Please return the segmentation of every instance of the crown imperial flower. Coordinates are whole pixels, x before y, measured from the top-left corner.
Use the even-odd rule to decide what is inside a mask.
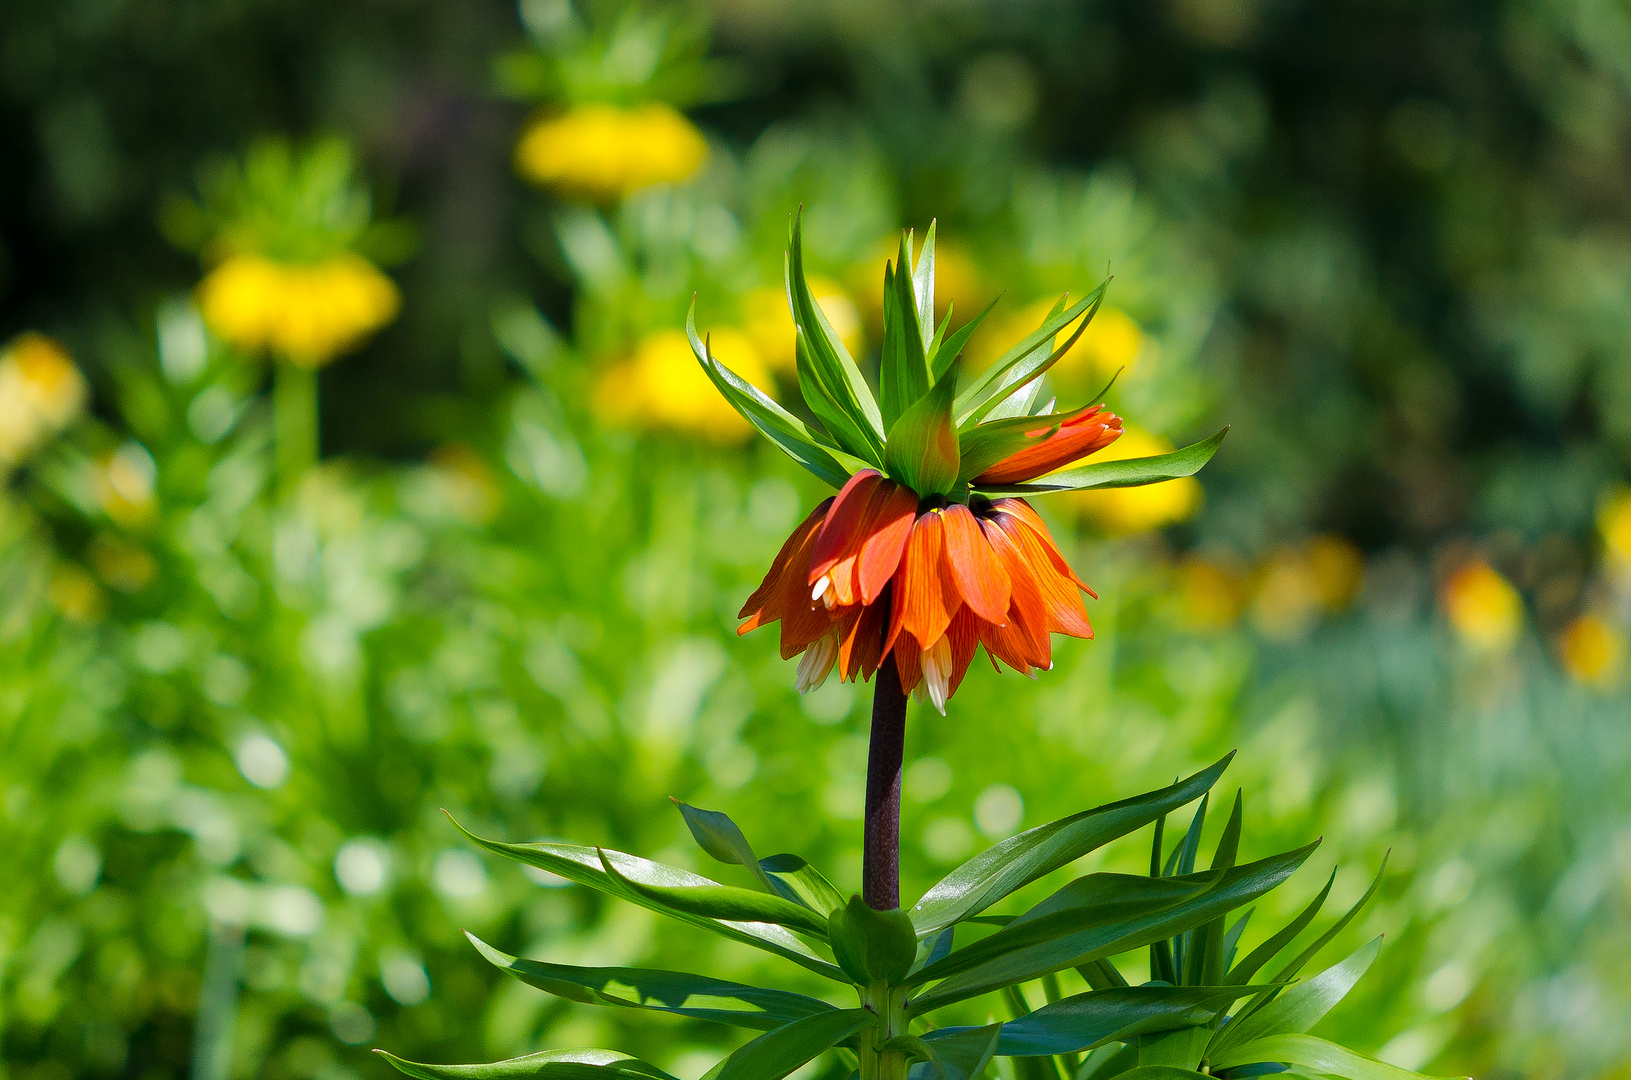
[[[796,683],[801,692],[818,687],[835,668],[843,680],[867,679],[891,662],[903,688],[943,709],[981,646],[991,659],[1028,676],[1052,666],[1051,635],[1093,636],[1080,592],[1094,593],[1073,571],[1026,495],[1096,488],[1139,486],[1192,475],[1212,456],[1224,433],[1170,454],[1085,465],[1078,463],[1118,439],[1123,421],[1098,403],[1060,414],[1039,393],[1041,378],[1080,337],[1102,301],[1108,281],[1077,302],[1058,301],[1037,329],[960,387],[960,353],[991,307],[952,333],[950,310],[938,328],[934,323],[934,225],[915,254],[911,234],[903,234],[897,260],[885,265],[884,336],[876,396],[813,296],[803,265],[801,225],[795,216],[786,263],[786,294],[795,329],[799,389],[816,423],[805,424],[719,360],[688,318],[689,342],[705,373],[741,415],[814,474],[839,489],[796,528],[741,611],[740,634],[779,621],[782,658],[802,655]]]

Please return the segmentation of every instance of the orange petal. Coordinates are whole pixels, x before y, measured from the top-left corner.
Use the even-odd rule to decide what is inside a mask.
[[[1028,434],[1036,437],[1046,433],[1053,423],[1060,423],[1059,430],[1040,442],[1027,446],[985,470],[974,481],[979,484],[1016,484],[1056,471],[1106,447],[1122,434],[1122,422],[1120,418],[1103,410],[1103,406],[1094,406],[1064,417],[1037,417],[1051,422]]]
[[[783,586],[783,578],[790,573],[797,577],[803,578],[802,568],[796,564],[795,554],[806,545],[809,538],[820,526],[833,501],[830,497],[822,501],[802,523],[795,528],[776,555],[763,581],[744,604],[737,617],[749,619],[737,632],[744,633],[780,618],[779,601]]]
[[[981,620],[998,625],[1006,623],[1010,592],[1009,577],[967,506],[953,504],[943,514],[945,549],[951,577],[963,601]]]
[[[917,513],[918,497],[912,490],[890,482],[887,497],[877,508],[869,535],[864,542],[857,566],[861,602],[871,605],[875,602],[897,570]]]
[[[965,606],[954,617],[947,632],[950,641],[953,663],[950,685],[950,696],[955,694],[968,670],[979,644],[981,621],[969,607]]]
[[[884,635],[887,628],[887,607],[879,603],[850,608],[841,632],[840,653],[840,672],[843,680],[852,681],[860,676],[869,680],[877,669],[883,655]]]
[[[807,585],[812,585],[847,555],[854,555],[864,537],[860,530],[868,515],[869,505],[876,491],[885,482],[878,471],[867,469],[853,474],[835,498],[818,536],[812,557]]]
[[[990,521],[981,521],[982,529],[995,552],[1005,565],[1011,581],[1011,596],[1007,625],[998,626],[987,622],[981,625],[981,641],[994,659],[1000,659],[1019,673],[1028,673],[1032,667],[1045,668],[1051,664],[1051,644],[1048,633],[1047,607],[1042,592],[1020,549],[997,524]]]
[[[921,650],[916,640],[908,634],[893,646],[889,653],[896,665],[900,677],[901,689],[908,694],[922,681]]]
[[[1013,514],[999,514],[992,518],[1020,550],[1023,560],[1040,590],[1047,612],[1048,630],[1077,637],[1092,638],[1092,632],[1076,583],[1059,572],[1050,556],[1050,547]]]
[[[885,647],[886,652],[893,646],[903,628],[915,637],[919,647],[933,644],[945,631],[962,600],[946,572],[943,518],[941,511],[929,511],[918,518],[908,539],[906,549],[892,583],[893,591],[890,631]]]
[[[1057,571],[1095,599],[1099,599],[1097,593],[1078,577],[1061,552],[1042,519],[1033,507],[1024,498],[1005,498],[993,501],[992,510],[1014,515],[1033,533],[1045,549],[1050,561]]]

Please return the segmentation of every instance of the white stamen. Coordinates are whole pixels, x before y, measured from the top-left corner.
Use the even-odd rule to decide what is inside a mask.
[[[829,575],[823,575],[815,584],[812,591],[812,601],[816,601],[821,600],[823,596],[828,590],[832,582]]]
[[[953,667],[953,660],[949,638],[943,634],[932,646],[922,652],[921,659],[923,682],[932,703],[941,714],[945,716],[945,704],[950,692],[950,683]]]
[[[836,627],[808,646],[797,668],[796,689],[802,695],[818,688],[824,683],[833,669],[839,653],[839,637]]]

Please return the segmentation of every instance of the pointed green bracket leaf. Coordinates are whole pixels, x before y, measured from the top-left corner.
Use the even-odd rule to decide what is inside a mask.
[[[1057,307],[1038,328],[1007,351],[956,398],[955,411],[960,425],[975,417],[982,409],[988,409],[1019,388],[1025,380],[1007,378],[1016,367],[1027,360],[1034,364],[1038,362],[1035,357],[1040,347],[1053,340],[1056,334],[1101,300],[1108,283],[1106,282],[1082,299],[1066,307]]]
[[[1378,936],[1345,959],[1314,978],[1285,990],[1279,997],[1251,1014],[1219,1031],[1212,1043],[1212,1053],[1221,1053],[1229,1048],[1266,1036],[1306,1032],[1345,996],[1369,968],[1379,952],[1382,939]]]
[[[1252,992],[1245,988],[1140,986],[1086,992],[1046,1005],[1021,1018],[1002,1024],[1002,1037],[997,1050],[998,1056],[1043,1056],[1081,1052],[1111,1042],[1123,1042],[1140,1035],[1206,1025],[1233,1001]]]
[[[879,981],[891,986],[901,985],[911,971],[916,958],[917,942],[910,918],[901,910],[877,911],[866,904],[859,895],[853,895],[845,906],[833,912],[829,919],[827,936],[839,965],[858,985],[866,986]]]
[[[652,885],[624,877],[603,850],[601,856],[602,866],[608,876],[649,902],[659,911],[676,915],[697,917],[725,922],[752,922],[776,924],[819,937],[826,937],[827,922],[807,908],[774,894],[765,894],[722,884]]]
[[[898,419],[929,392],[931,382],[926,352],[926,343],[933,332],[932,325],[925,335],[914,295],[909,234],[902,232],[897,262],[891,267],[886,266],[884,289],[884,340],[882,344],[879,376],[883,429],[892,434]]]
[[[779,892],[759,862],[744,834],[729,816],[721,812],[701,809],[678,800],[672,800],[682,815],[693,837],[706,853],[720,862],[746,867],[754,874],[769,892]]]
[[[959,358],[968,341],[1001,299],[1000,294],[973,318],[935,345],[930,361],[932,373],[936,381],[940,380],[953,362]],[[950,306],[948,306],[947,322],[951,316]],[[937,337],[944,334],[943,326]]]
[[[1043,494],[1060,491],[1139,486],[1164,482],[1194,475],[1211,459],[1230,429],[1226,427],[1207,439],[1167,454],[1139,458],[1094,462],[1068,469],[1022,484],[982,486],[979,490],[987,494]]]
[[[634,968],[594,968],[563,965],[515,957],[494,948],[467,932],[467,937],[488,962],[525,983],[552,995],[581,1003],[646,1009],[759,1030],[770,1030],[799,1019],[831,1011],[835,1007],[817,999],[785,991],[758,988],[688,973]]]
[[[912,270],[912,289],[915,308],[919,322],[920,341],[927,345],[935,335],[934,317],[935,232],[937,222],[931,221],[922,246],[915,259]]]
[[[800,389],[811,409],[845,450],[878,467],[882,464],[884,426],[877,405],[860,372],[813,297],[804,271],[801,217],[795,213],[785,267],[785,286],[796,332],[797,366]]]
[[[1139,1061],[1142,1066],[1169,1067],[1188,1070],[1199,1069],[1212,1032],[1209,1027],[1197,1026],[1168,1032],[1145,1035],[1139,1038]]]
[[[544,1080],[677,1080],[672,1075],[635,1058],[614,1051],[595,1049],[572,1049],[547,1051],[489,1064],[439,1065],[410,1062],[380,1050],[374,1050],[399,1071],[422,1080],[505,1080],[534,1077]]]
[[[1282,950],[1314,919],[1326,900],[1334,883],[1335,875],[1334,869],[1325,885],[1312,901],[1289,923],[1257,947],[1236,965],[1222,981],[1227,985],[1243,984],[1250,981],[1257,972]]]
[[[924,938],[981,912],[1018,889],[1200,797],[1213,786],[1232,760],[1232,752],[1210,767],[1164,789],[1111,803],[1030,829],[996,845],[954,869],[920,899],[910,912],[917,934]]]
[[[717,1080],[780,1080],[823,1052],[842,1042],[877,1019],[868,1009],[839,1010],[793,1022],[762,1035],[732,1053],[724,1062],[717,1075]]]
[[[1181,933],[1252,901],[1284,881],[1311,855],[1317,844],[1224,871],[1210,871],[1185,877],[1161,878],[1114,874],[1092,874],[1069,883],[997,933],[957,951],[912,976],[909,985],[944,980],[911,1002],[914,1015],[1068,967],[1077,967]]]
[[[695,304],[694,300],[687,317],[686,331],[695,356],[710,380],[737,412],[808,471],[836,487],[842,487],[853,471],[839,458],[837,448],[823,445],[823,441],[803,423],[749,382],[715,359],[706,343],[698,335],[694,324]]]
[[[1012,365],[986,400],[966,414],[958,414],[959,427],[966,428],[978,424],[989,418],[999,418],[1031,412],[1041,379],[1078,341],[1097,312],[1103,293],[1103,286],[1091,306],[1063,343],[1057,345],[1050,339]]]
[[[497,854],[549,872],[585,886],[712,931],[733,940],[772,952],[826,977],[846,984],[850,981],[837,966],[813,953],[808,945],[780,925],[758,921],[723,920],[682,913],[662,905],[633,888],[632,882],[659,887],[721,886],[705,877],[616,851],[576,845],[549,843],[514,844],[480,838],[453,821],[456,828],[473,842]],[[604,868],[607,862],[616,867],[617,876],[609,875]]]
[[[768,876],[778,892],[789,899],[802,904],[823,917],[829,916],[844,904],[843,896],[826,877],[800,857],[785,852],[759,860],[759,866]]]
[[[955,363],[945,377],[905,411],[890,429],[885,456],[886,471],[890,478],[910,488],[921,496],[952,494],[960,472],[958,434],[951,413],[957,367]]]
[[[1387,1064],[1316,1037],[1302,1033],[1261,1038],[1234,1048],[1210,1063],[1213,1071],[1263,1063],[1283,1063],[1350,1080],[1424,1080],[1425,1075]]]
[[[941,1028],[927,1033],[919,1041],[923,1051],[929,1055],[929,1060],[912,1066],[909,1072],[909,1080],[973,1080],[983,1076],[995,1053],[1002,1028],[1001,1023],[982,1027]]]

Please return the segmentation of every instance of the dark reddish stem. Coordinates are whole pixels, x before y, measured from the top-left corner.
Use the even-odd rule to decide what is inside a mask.
[[[864,828],[862,898],[876,911],[899,908],[899,822],[907,695],[903,690],[892,654],[879,667],[876,674],[868,760]]]

